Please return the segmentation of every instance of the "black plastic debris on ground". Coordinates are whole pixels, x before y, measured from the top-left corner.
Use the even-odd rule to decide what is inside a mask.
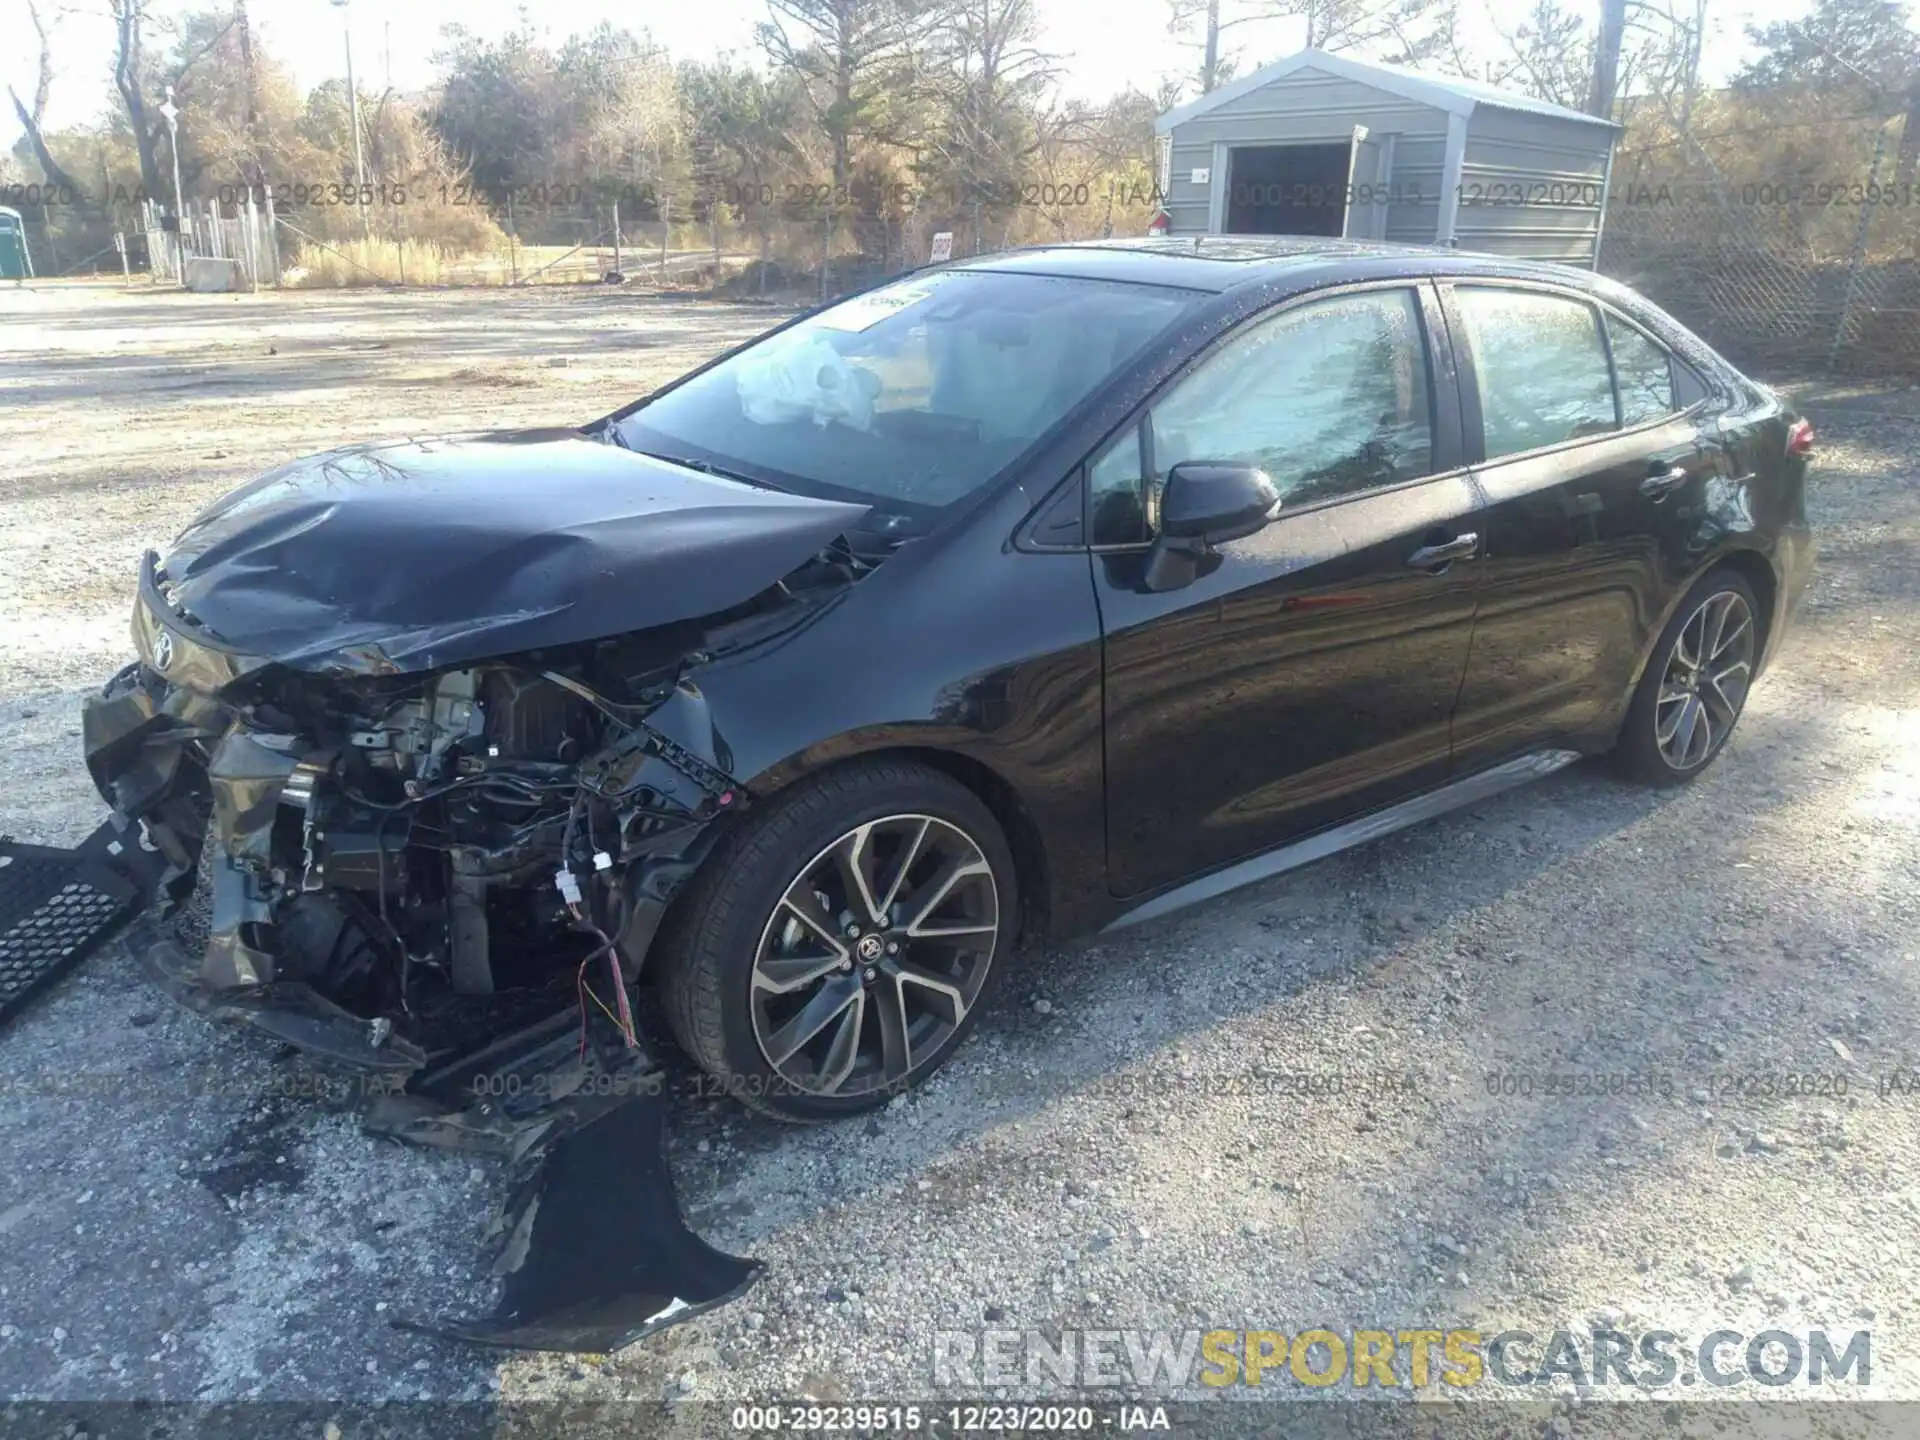
[[[566,1352],[610,1352],[726,1303],[746,1290],[762,1271],[762,1262],[730,1256],[708,1245],[685,1226],[663,1152],[664,1094],[638,1095],[551,1142],[533,1182],[518,1199],[507,1247],[503,1293],[494,1315],[468,1320],[399,1320],[399,1326],[485,1345]]]
[[[64,975],[147,902],[163,862],[110,821],[75,849],[27,845],[0,837],[0,1023],[9,1020],[38,992]]]

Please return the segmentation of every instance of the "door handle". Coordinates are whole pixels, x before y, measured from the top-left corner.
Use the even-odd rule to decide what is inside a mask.
[[[1478,552],[1479,535],[1470,531],[1446,542],[1424,546],[1412,553],[1406,560],[1407,567],[1438,573],[1456,560],[1471,558]]]
[[[1673,465],[1650,474],[1640,482],[1639,489],[1643,495],[1657,498],[1663,497],[1689,479],[1688,472],[1678,465]]]

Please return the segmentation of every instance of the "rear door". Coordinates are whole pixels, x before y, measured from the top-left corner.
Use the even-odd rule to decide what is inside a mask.
[[[1195,362],[1094,458],[1087,471],[1095,579],[1104,630],[1109,876],[1115,894],[1136,895],[1261,851],[1435,783],[1447,773],[1451,713],[1467,659],[1476,580],[1475,491],[1461,463],[1458,402],[1442,345],[1430,365],[1428,336],[1441,333],[1431,286],[1409,281],[1308,298],[1248,322]],[[1261,533],[1221,546],[1218,565],[1178,591],[1155,594],[1142,584],[1160,486],[1172,465],[1193,459],[1260,463],[1281,490],[1283,510]]]
[[[1679,406],[1672,361],[1663,348],[1615,313],[1576,291],[1476,281],[1442,284],[1448,322],[1459,351],[1467,441],[1485,501],[1483,579],[1470,658],[1455,720],[1455,768],[1468,771],[1533,749],[1601,742],[1618,721],[1640,657],[1664,611],[1671,581],[1661,557],[1709,478],[1723,467],[1720,449]]]

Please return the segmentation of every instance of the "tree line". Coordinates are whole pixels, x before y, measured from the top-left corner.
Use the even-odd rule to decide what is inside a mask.
[[[1816,0],[1806,16],[1750,32],[1756,55],[1728,87],[1701,83],[1711,0],[1600,0],[1620,13],[1617,44],[1585,10],[1543,0],[1495,20],[1496,45],[1464,43],[1457,0],[1167,0],[1169,77],[1151,93],[1129,88],[1098,102],[1064,97],[1061,59],[1043,45],[1037,0],[767,0],[756,61],[674,59],[645,35],[605,23],[555,44],[527,26],[494,38],[448,26],[430,85],[417,93],[360,85],[358,152],[347,82],[333,79],[304,92],[256,34],[246,0],[163,14],[153,0],[99,0],[113,20],[112,82],[95,125],[44,128],[62,35],[52,0],[25,0],[39,62],[30,94],[8,93],[25,133],[0,175],[65,257],[110,244],[139,198],[172,209],[175,173],[188,202],[271,193],[320,239],[377,231],[469,251],[499,245],[506,225],[524,240],[574,240],[612,220],[760,247],[865,252],[905,243],[910,225],[958,232],[962,249],[1141,230],[1157,199],[1153,117],[1271,57],[1260,48],[1282,33],[1334,50],[1461,75],[1581,109],[1609,63],[1639,182],[1707,167],[1730,183],[1770,183],[1868,163],[1867,155],[1834,151],[1818,124],[1854,115],[1900,117],[1913,105],[1920,54],[1904,6],[1884,0]],[[1903,132],[1883,177],[1912,179],[1912,145]]]

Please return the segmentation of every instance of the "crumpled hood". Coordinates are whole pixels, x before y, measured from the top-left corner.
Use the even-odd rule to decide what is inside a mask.
[[[799,565],[866,514],[866,507],[763,490],[606,445],[572,430],[545,430],[344,449],[293,462],[243,486],[209,507],[187,527],[161,565],[163,591],[194,628],[224,647],[299,669],[339,673],[403,673],[465,663],[536,647],[585,641],[716,613],[745,601]]]

